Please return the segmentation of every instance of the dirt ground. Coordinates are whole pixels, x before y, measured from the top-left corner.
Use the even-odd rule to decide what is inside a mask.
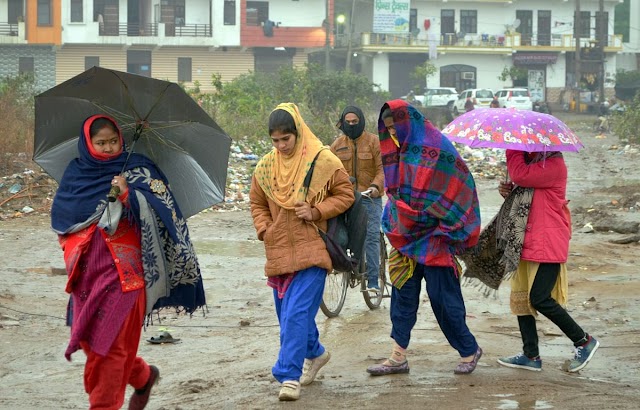
[[[373,378],[365,372],[366,367],[386,357],[391,348],[388,299],[378,310],[369,311],[357,289],[349,290],[346,305],[338,318],[328,319],[320,312],[316,318],[323,342],[333,357],[313,384],[303,388],[299,402],[279,403],[277,397],[279,387],[270,374],[278,349],[278,326],[271,295],[263,277],[264,251],[257,239],[247,210],[202,213],[188,220],[202,268],[208,302],[208,314],[176,317],[166,312],[143,332],[139,354],[161,369],[161,382],[155,387],[148,408],[165,410],[192,409],[259,409],[424,408],[428,406],[444,409],[637,409],[640,398],[640,283],[637,266],[640,259],[638,239],[625,234],[582,228],[604,215],[633,226],[640,218],[640,173],[638,149],[626,149],[615,137],[597,138],[588,130],[592,117],[567,116],[565,121],[580,134],[586,147],[581,153],[566,155],[570,174],[568,194],[574,213],[574,234],[571,244],[569,310],[581,326],[600,340],[602,346],[591,363],[580,374],[567,374],[559,368],[573,354],[572,343],[549,321],[541,317],[539,326],[543,371],[538,373],[506,368],[497,365],[496,358],[522,351],[516,320],[509,312],[509,285],[502,286],[497,296],[487,298],[475,288],[463,287],[469,325],[485,352],[475,372],[465,377],[452,374],[458,357],[440,332],[425,295],[409,350],[410,374]],[[63,318],[68,297],[64,292],[65,277],[62,255],[45,215],[0,220],[0,409],[80,409],[88,407],[82,384],[84,354],[77,352],[69,364],[63,356],[69,334]],[[495,180],[478,180],[484,223],[496,213],[500,203]],[[166,327],[180,343],[156,345],[145,342]],[[627,244],[615,244],[609,241],[628,238]]]

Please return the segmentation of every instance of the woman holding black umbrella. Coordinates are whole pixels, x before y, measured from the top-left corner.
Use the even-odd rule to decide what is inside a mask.
[[[126,386],[130,385],[136,389],[129,402],[129,409],[143,409],[147,404],[152,387],[159,378],[159,370],[136,355],[145,315],[158,308],[173,306],[190,313],[206,303],[198,264],[185,222],[162,173],[149,158],[138,154],[127,155],[124,151],[124,139],[114,119],[104,115],[94,115],[84,121],[78,143],[79,157],[69,162],[52,205],[52,228],[59,236],[69,277],[65,290],[71,294],[68,322],[71,326],[71,339],[64,355],[68,360],[75,351],[82,349],[87,356],[84,374],[85,389],[89,396],[90,408],[119,409],[123,406]]]

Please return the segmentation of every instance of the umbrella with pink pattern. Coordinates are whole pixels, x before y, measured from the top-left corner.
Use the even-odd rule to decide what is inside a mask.
[[[485,109],[475,109],[459,116],[446,126],[442,131],[450,140],[467,145],[473,148],[497,148],[517,150],[530,152],[569,151],[577,152],[584,147],[578,137],[567,125],[557,118],[551,115],[528,110],[521,110],[510,108],[487,108]]]

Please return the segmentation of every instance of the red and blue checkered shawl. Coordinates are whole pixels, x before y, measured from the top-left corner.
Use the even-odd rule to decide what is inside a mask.
[[[429,266],[455,266],[453,256],[476,244],[478,240],[481,225],[479,205],[474,179],[467,166],[451,142],[416,109],[404,100],[394,100],[386,103],[381,110],[381,114],[387,107],[391,109],[399,147],[394,142],[386,128],[380,115],[379,120],[379,134],[385,177],[385,187],[388,200],[382,215],[382,226],[392,246],[402,254],[421,264]]]

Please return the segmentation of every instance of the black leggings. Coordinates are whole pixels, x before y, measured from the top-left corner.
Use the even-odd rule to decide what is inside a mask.
[[[564,334],[571,339],[575,346],[579,346],[583,344],[587,341],[588,336],[563,307],[558,304],[556,300],[551,297],[551,292],[556,284],[560,269],[560,264],[554,263],[540,263],[529,297],[532,307],[541,314],[557,325]],[[539,356],[537,329],[535,316],[530,315],[518,316],[518,321],[523,342],[523,351],[526,356],[530,358],[534,358]]]

